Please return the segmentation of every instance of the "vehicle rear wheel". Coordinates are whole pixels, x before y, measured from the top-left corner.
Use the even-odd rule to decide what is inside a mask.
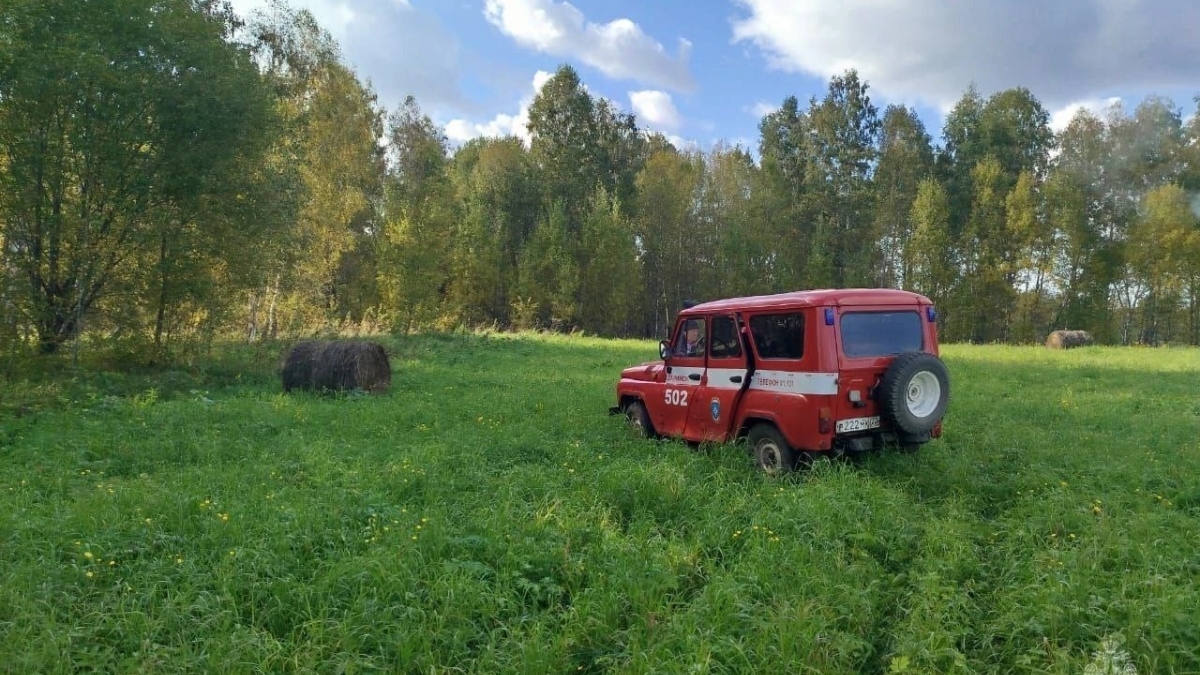
[[[625,413],[629,426],[635,430],[640,437],[647,438],[653,438],[656,434],[648,414],[644,405],[641,401],[635,400],[627,404],[625,408]]]
[[[949,375],[945,364],[936,356],[922,352],[907,352],[899,355],[885,372],[879,386],[878,397],[884,417],[901,432],[912,435],[928,434],[942,418],[947,407],[950,391]]]
[[[778,475],[792,471],[797,467],[798,452],[790,446],[774,426],[767,424],[758,424],[751,429],[747,437],[747,441],[754,456],[758,469],[769,475]]]

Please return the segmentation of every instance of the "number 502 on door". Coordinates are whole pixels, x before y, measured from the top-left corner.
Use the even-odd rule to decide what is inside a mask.
[[[683,406],[687,406],[689,390],[666,389],[665,392],[665,403],[668,405]]]

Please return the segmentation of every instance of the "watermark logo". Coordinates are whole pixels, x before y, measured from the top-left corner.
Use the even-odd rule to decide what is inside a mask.
[[[1129,654],[1121,648],[1122,639],[1118,636],[1109,636],[1102,640],[1099,650],[1093,653],[1093,661],[1084,669],[1084,675],[1137,675],[1137,670],[1131,661]]]

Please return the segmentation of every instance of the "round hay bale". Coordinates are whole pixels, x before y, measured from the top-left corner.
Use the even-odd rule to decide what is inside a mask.
[[[1087,331],[1077,330],[1057,330],[1050,333],[1046,341],[1046,347],[1053,349],[1068,349],[1083,346],[1088,346],[1093,344],[1093,338]]]
[[[390,387],[391,379],[390,363],[385,349],[377,343],[362,341],[302,341],[293,346],[286,358],[281,375],[284,392],[289,392],[295,389],[314,391],[339,391],[360,390],[375,394],[382,393]]]
[[[294,345],[285,358],[281,374],[284,393],[290,392],[295,389],[308,390],[312,388],[312,381],[313,364],[319,343],[312,341],[304,341]]]

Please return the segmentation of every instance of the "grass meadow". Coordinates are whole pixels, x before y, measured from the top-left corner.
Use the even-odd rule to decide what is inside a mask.
[[[280,394],[279,347],[231,348],[175,370],[127,373],[65,367],[58,376],[18,375],[0,390],[0,673],[910,673],[1200,673],[1200,351],[949,346],[944,349],[954,388],[944,436],[914,456],[890,454],[816,465],[811,471],[773,480],[757,473],[742,446],[688,448],[684,443],[638,440],[607,412],[621,367],[654,358],[654,343],[558,336],[463,334],[388,338],[394,376],[392,391],[380,397]]]

